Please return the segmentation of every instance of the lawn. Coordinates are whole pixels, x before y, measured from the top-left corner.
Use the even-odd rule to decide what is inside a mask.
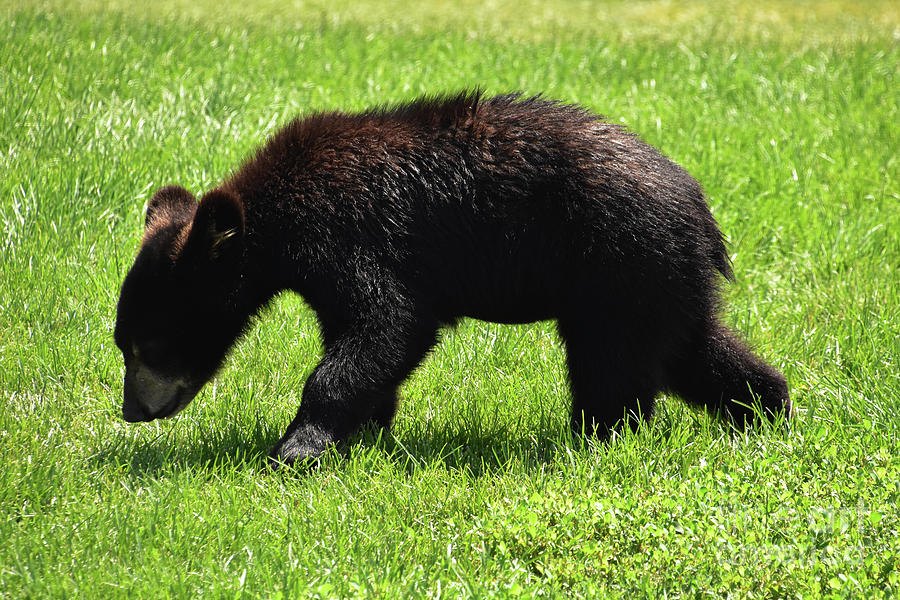
[[[0,3],[0,496],[0,598],[121,597],[341,598],[345,597],[788,598],[894,597],[900,593],[900,269],[900,10],[894,2],[577,2],[572,0],[433,3],[168,0],[143,4],[58,1]],[[266,453],[296,412],[304,380],[322,352],[315,319],[301,298],[284,294],[266,309],[213,383],[176,419],[137,425],[121,421],[122,359],[111,339],[118,289],[139,245],[146,202],[156,188],[175,181],[198,193],[214,185],[291,116],[327,109],[356,109],[476,85],[491,93],[520,90],[582,104],[628,126],[681,164],[703,184],[729,244],[738,282],[726,286],[724,320],[786,374],[799,413],[789,430],[757,429],[740,434],[671,398],[664,398],[651,425],[606,445],[569,438],[564,358],[552,322],[511,327],[466,320],[441,343],[406,385],[394,430],[378,439],[369,434],[331,453],[311,472],[270,472],[263,467]]]

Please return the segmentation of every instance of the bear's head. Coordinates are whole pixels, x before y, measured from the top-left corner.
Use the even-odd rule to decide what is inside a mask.
[[[125,365],[123,416],[126,421],[145,421],[172,416],[185,407],[214,374],[246,323],[246,315],[240,315],[238,295],[241,288],[245,222],[243,204],[233,194],[220,190],[211,191],[198,203],[188,190],[171,185],[159,190],[148,203],[143,240],[137,257],[121,288],[114,334],[116,344],[122,352]]]

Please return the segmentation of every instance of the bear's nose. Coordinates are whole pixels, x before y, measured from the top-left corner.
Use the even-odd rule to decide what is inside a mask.
[[[127,422],[142,422],[151,420],[151,418],[137,402],[124,402],[122,406],[122,413],[123,419]]]

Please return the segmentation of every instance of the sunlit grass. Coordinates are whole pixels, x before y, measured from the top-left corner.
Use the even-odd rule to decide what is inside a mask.
[[[31,3],[49,10],[60,9],[91,15],[100,12],[112,12],[153,20],[165,19],[202,24],[215,28],[253,25],[275,30],[329,26],[356,25],[378,32],[419,33],[452,31],[472,37],[531,40],[590,38],[611,40],[658,39],[682,41],[700,38],[743,42],[776,40],[781,43],[826,44],[900,35],[900,9],[895,1],[883,0],[852,2],[841,0],[758,1],[650,0],[631,2],[620,0],[556,0],[550,3],[537,0],[462,0],[455,2],[409,2],[405,0],[386,0],[377,3],[346,0],[259,0],[249,3],[224,3],[207,0],[163,0],[152,3],[86,0],[75,5],[63,0],[47,0]]]
[[[224,3],[92,4],[5,4],[0,29],[0,476],[0,597],[478,597],[892,597],[898,590],[900,347],[900,219],[897,9],[893,3],[777,3],[473,3],[464,5],[375,3]],[[477,84],[492,93],[519,89],[583,104],[627,125],[685,166],[704,186],[730,246],[738,282],[726,287],[726,320],[787,375],[800,415],[788,431],[763,429],[740,435],[666,397],[651,426],[608,445],[581,444],[567,437],[564,357],[551,322],[510,327],[467,321],[445,339],[406,385],[393,436],[367,436],[327,456],[319,470],[302,475],[265,472],[262,458],[296,411],[304,381],[321,351],[313,315],[299,298],[284,296],[266,310],[218,377],[177,420],[129,426],[119,418],[122,366],[110,337],[119,285],[138,245],[146,200],[156,187],[176,181],[199,193],[223,178],[267,135],[295,114],[334,108],[349,110]]]

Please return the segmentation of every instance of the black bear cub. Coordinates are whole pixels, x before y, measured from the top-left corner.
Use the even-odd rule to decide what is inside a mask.
[[[123,418],[132,422],[172,416],[186,406],[216,371],[231,346],[261,307],[284,289],[299,292],[318,315],[325,354],[306,382],[297,415],[271,453],[274,461],[287,463],[316,456],[368,424],[389,428],[397,407],[397,390],[437,341],[439,329],[465,316],[509,324],[556,318],[567,355],[572,397],[571,425],[575,432],[606,436],[618,426],[633,426],[651,414],[656,396],[664,390],[743,425],[758,414],[790,417],[791,407],[784,376],[754,355],[717,319],[719,277],[734,278],[724,242],[698,183],[681,168],[629,132],[580,107],[516,95],[486,98],[474,91],[355,114],[323,113],[290,122],[225,182],[199,199],[181,187],[163,187],[149,201],[142,247],[122,286],[114,337],[125,359]]]

